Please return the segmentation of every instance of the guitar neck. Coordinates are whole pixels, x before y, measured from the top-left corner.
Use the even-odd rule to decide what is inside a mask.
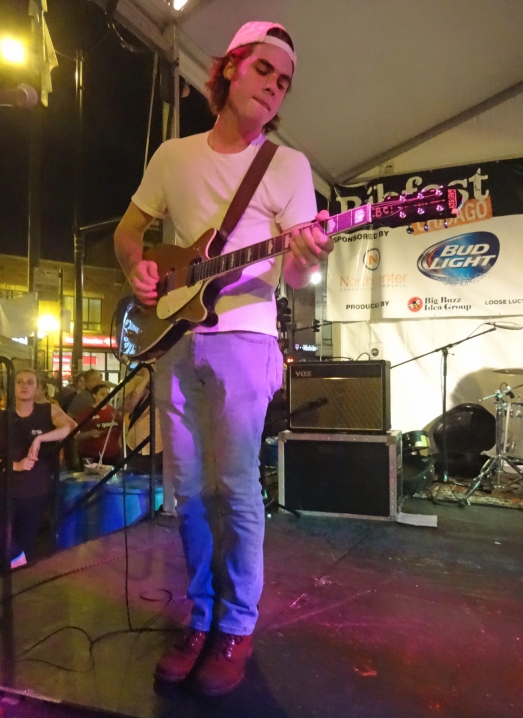
[[[417,222],[424,221],[428,230],[427,220],[457,216],[461,205],[460,196],[455,188],[432,187],[415,194],[390,196],[386,201],[374,205],[366,204],[333,216],[322,222],[311,222],[307,227],[321,227],[325,234],[331,235],[346,231],[350,231],[356,227],[376,222],[391,227],[404,225],[413,221]],[[232,270],[240,269],[264,259],[283,254],[291,249],[292,232],[287,232],[270,239],[193,265],[190,274],[190,284],[220,276]]]
[[[194,265],[191,278],[191,284],[223,275],[228,272],[236,269],[240,269],[265,259],[284,254],[290,250],[291,232],[287,232],[258,243],[204,261]],[[371,205],[367,204],[333,216],[323,222],[313,222],[306,226],[310,228],[321,227],[325,234],[332,235],[353,229],[354,227],[370,223],[372,219]]]

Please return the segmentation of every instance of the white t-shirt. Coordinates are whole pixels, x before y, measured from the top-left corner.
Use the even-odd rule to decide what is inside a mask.
[[[139,187],[131,200],[143,211],[156,218],[171,217],[176,231],[176,245],[188,247],[210,228],[219,228],[234,195],[265,137],[261,135],[240,153],[222,154],[211,149],[208,143],[209,132],[163,143],[152,157]],[[242,218],[226,243],[224,253],[266,240],[287,230],[297,224],[312,221],[317,211],[310,164],[303,154],[287,147],[279,147]],[[211,328],[196,326],[196,332],[235,331],[253,331],[277,336],[274,291],[278,284],[282,260],[280,256],[264,260],[244,268],[239,281],[224,288],[220,294],[215,307],[218,317],[218,324]]]

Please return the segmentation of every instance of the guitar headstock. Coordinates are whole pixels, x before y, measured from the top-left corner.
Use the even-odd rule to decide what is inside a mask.
[[[397,196],[391,198],[379,204],[371,205],[372,224],[383,224],[389,227],[401,226],[416,222],[425,222],[435,219],[444,219],[454,217],[458,215],[460,204],[460,193],[454,188],[440,186],[436,188],[427,189],[414,194]]]

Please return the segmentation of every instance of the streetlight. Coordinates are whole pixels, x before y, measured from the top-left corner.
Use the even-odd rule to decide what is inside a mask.
[[[26,52],[24,44],[20,41],[11,37],[3,37],[0,41],[0,56],[3,61],[10,64],[19,65],[25,64],[26,60]]]
[[[50,314],[45,315],[41,315],[38,319],[38,339],[46,337],[46,351],[45,366],[44,368],[47,372],[49,363],[49,334],[60,330],[60,321],[54,316]]]

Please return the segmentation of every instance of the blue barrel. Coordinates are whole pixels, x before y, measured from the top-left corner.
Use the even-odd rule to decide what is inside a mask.
[[[149,475],[120,472],[108,481],[104,488],[102,507],[101,524],[103,535],[120,529],[125,526],[124,513],[124,494],[125,496],[125,519],[128,526],[136,523],[149,514]],[[156,478],[155,483],[155,511],[161,506],[163,499],[163,488],[161,479]]]
[[[262,451],[261,460],[264,466],[273,467],[278,467],[278,441],[277,437],[268,437],[265,441],[262,446]]]
[[[102,496],[100,492],[90,499],[87,505],[83,505],[73,513],[64,521],[60,520],[69,508],[98,483],[100,477],[79,472],[72,474],[66,474],[60,477],[58,496],[58,515],[59,523],[58,527],[57,544],[58,548],[63,549],[78,545],[86,541],[99,537],[101,533],[101,514]]]

